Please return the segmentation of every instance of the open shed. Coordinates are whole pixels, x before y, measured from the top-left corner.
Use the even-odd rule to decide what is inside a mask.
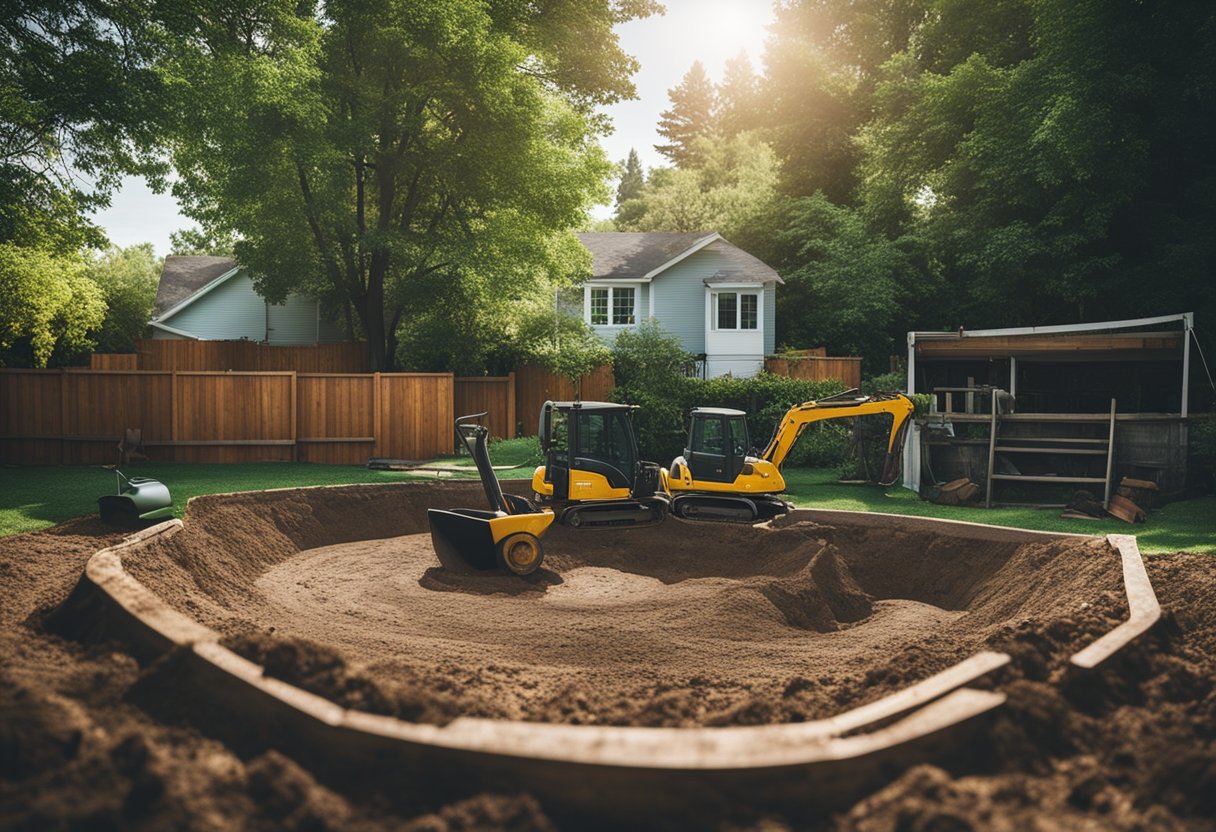
[[[983,487],[986,502],[1052,504],[1067,489],[1088,490],[1104,501],[1123,475],[1154,481],[1163,493],[1185,488],[1190,347],[1193,312],[1149,318],[1056,326],[908,333],[908,391],[933,394],[933,414],[911,433],[906,450],[905,485],[913,489],[966,476]]]

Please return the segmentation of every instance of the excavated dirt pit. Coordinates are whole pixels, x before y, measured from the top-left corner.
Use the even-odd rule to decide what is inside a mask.
[[[882,830],[1214,829],[1216,803],[1216,557],[1183,553],[1150,557],[1145,564],[1165,614],[1161,623],[1090,674],[1072,673],[1066,658],[1127,615],[1117,564],[1103,544],[1084,540],[1017,545],[996,529],[933,533],[905,519],[811,525],[804,514],[775,532],[672,523],[647,531],[550,535],[548,571],[527,582],[499,576],[477,581],[440,574],[427,555],[424,507],[480,504],[475,485],[451,484],[304,491],[208,498],[191,503],[184,532],[123,558],[129,570],[178,610],[223,632],[229,644],[266,665],[266,670],[352,707],[437,723],[465,713],[577,722],[677,725],[797,721],[840,711],[913,682],[982,647],[1006,651],[1014,661],[985,681],[1009,697],[981,741],[865,786],[870,793],[802,811],[747,804],[687,808],[676,828]],[[290,739],[230,712],[208,709],[208,690],[185,697],[173,672],[175,653],[142,665],[113,633],[89,631],[89,616],[63,606],[91,554],[122,537],[87,517],[40,533],[0,539],[0,828],[502,830],[584,828],[596,820],[535,799],[524,788],[479,793],[456,782],[444,795],[408,788],[421,772],[386,771],[392,786],[354,781],[324,765],[325,749],[299,763],[283,753]],[[644,816],[629,818],[630,828],[659,822]]]
[[[460,715],[584,724],[679,726],[792,722],[825,717],[907,686],[985,648],[1019,651],[1019,628],[1025,621],[1050,621],[1059,652],[1034,658],[1043,667],[1113,627],[1126,613],[1118,557],[1100,540],[1052,540],[1021,544],[1007,533],[962,528],[948,533],[894,517],[877,526],[815,522],[799,512],[768,529],[673,520],[643,530],[554,530],[545,537],[545,567],[525,580],[505,575],[455,575],[438,566],[426,528],[427,506],[476,505],[480,493],[471,485],[255,495],[195,502],[185,532],[125,558],[130,573],[177,609],[225,634],[227,644],[281,677],[347,705],[412,720],[443,723]]]

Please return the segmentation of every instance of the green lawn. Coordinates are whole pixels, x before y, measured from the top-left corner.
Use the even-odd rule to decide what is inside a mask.
[[[940,506],[919,500],[916,495],[901,488],[839,484],[831,470],[787,469],[788,496],[797,506],[869,511],[960,520],[1051,531],[1103,534],[1112,532],[1137,534],[1142,550],[1149,553],[1186,550],[1216,553],[1216,497],[1211,496],[1175,503],[1151,514],[1146,525],[1130,526],[1115,520],[1068,520],[1058,517],[1059,511],[1018,508],[987,509]],[[179,517],[189,497],[222,492],[317,485],[393,482],[414,479],[434,479],[434,474],[372,471],[360,466],[272,463],[221,465],[141,463],[129,467],[129,475],[155,477],[169,486]],[[99,467],[40,466],[24,468],[0,468],[0,535],[38,530],[96,510],[96,497],[114,491],[114,473]],[[519,465],[518,471],[499,471],[503,479],[529,476],[535,460],[535,441],[496,442],[490,451],[495,465]],[[469,458],[444,460],[469,469],[454,476],[474,476]]]
[[[1174,503],[1151,513],[1146,523],[1133,526],[1112,518],[1087,520],[1059,518],[1060,510],[1025,508],[991,508],[944,506],[920,500],[916,494],[900,487],[883,488],[875,485],[840,484],[834,471],[821,469],[790,469],[783,472],[787,480],[787,498],[800,507],[854,510],[949,519],[1039,530],[1091,534],[1134,533],[1143,552],[1201,551],[1216,554],[1216,496],[1208,496]]]

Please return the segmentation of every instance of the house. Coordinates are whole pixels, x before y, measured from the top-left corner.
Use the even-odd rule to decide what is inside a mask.
[[[280,346],[304,345],[346,340],[339,326],[323,316],[316,300],[292,293],[283,304],[270,304],[256,292],[249,273],[230,258],[211,256],[170,256],[165,258],[150,324],[154,339],[245,340]]]
[[[721,375],[752,376],[763,368],[764,356],[775,351],[775,288],[784,282],[771,267],[725,240],[720,234],[707,232],[675,233],[594,232],[576,235],[592,255],[592,276],[583,285],[583,318],[608,343],[624,330],[636,328],[646,317],[658,320],[665,331],[679,338],[686,351],[703,357],[707,378]]]

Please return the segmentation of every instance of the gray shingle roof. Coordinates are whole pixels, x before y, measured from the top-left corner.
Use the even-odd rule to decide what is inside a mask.
[[[682,253],[713,232],[691,232],[677,233],[655,232],[587,232],[577,234],[580,241],[592,253],[592,278],[638,279]]]
[[[165,258],[154,304],[153,317],[158,317],[219,277],[236,267],[237,263],[232,258],[213,256],[190,256],[170,255]]]
[[[714,232],[586,232],[576,235],[592,255],[592,279],[638,279],[673,259]],[[776,271],[758,259],[720,238],[706,246],[704,250],[718,252],[729,262],[730,266],[707,279],[705,283],[752,283],[761,284],[771,281],[783,283]]]

